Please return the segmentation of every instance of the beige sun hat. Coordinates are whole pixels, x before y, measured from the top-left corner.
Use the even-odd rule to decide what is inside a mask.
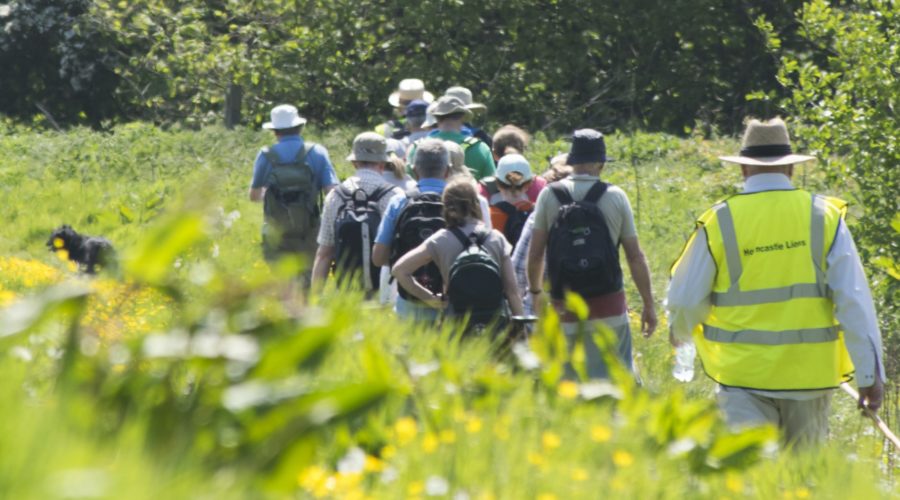
[[[397,89],[389,97],[388,101],[392,107],[401,107],[401,100],[406,101],[410,101],[419,99],[431,103],[434,99],[434,95],[425,90],[424,82],[419,79],[403,79],[399,84]]]
[[[472,92],[468,88],[460,86],[454,86],[449,88],[445,91],[444,95],[457,97],[463,102],[466,108],[474,112],[481,112],[486,111],[487,108],[485,104],[473,102]]]
[[[272,109],[270,115],[271,121],[263,124],[261,128],[269,130],[279,130],[288,129],[303,125],[308,121],[304,118],[299,116],[297,108],[292,105],[284,104],[276,106]]]
[[[355,137],[352,147],[352,152],[347,158],[348,161],[370,162],[378,163],[388,161],[387,144],[386,138],[380,134],[373,132],[363,132]]]
[[[469,115],[473,112],[468,109],[463,101],[457,97],[448,95],[443,95],[436,102],[435,100],[434,109],[430,112],[433,116],[438,117],[445,116],[457,113],[464,113]]]
[[[740,152],[738,156],[720,156],[719,159],[725,162],[747,165],[762,166],[779,166],[795,164],[817,159],[813,156],[794,154],[791,145],[787,128],[783,120],[778,118],[763,122],[754,118],[748,122],[744,133]]]

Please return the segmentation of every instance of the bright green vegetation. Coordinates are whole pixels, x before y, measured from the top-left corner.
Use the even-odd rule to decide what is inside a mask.
[[[729,434],[717,416],[711,384],[700,374],[687,386],[673,381],[664,321],[652,339],[634,339],[643,386],[618,373],[608,385],[560,383],[561,339],[551,316],[531,342],[536,364],[523,366],[515,355],[498,356],[485,338],[460,343],[446,330],[404,324],[354,293],[330,290],[299,310],[282,305],[285,269],[270,271],[261,261],[259,230],[262,208],[245,200],[254,153],[271,138],[263,133],[206,128],[198,132],[165,131],[135,123],[105,134],[77,130],[66,133],[0,135],[0,183],[4,191],[0,230],[0,302],[12,306],[0,314],[0,389],[5,405],[0,415],[0,496],[11,498],[85,497],[384,498],[655,498],[869,498],[899,495],[896,461],[842,393],[835,394],[831,445],[812,456],[778,453],[771,428]],[[635,209],[641,241],[652,267],[656,297],[664,296],[667,270],[690,231],[693,219],[713,202],[739,188],[738,169],[721,166],[715,157],[738,147],[734,141],[638,134],[611,136],[606,179],[624,187]],[[123,258],[122,279],[81,280],[43,246],[49,232],[62,223],[112,240]],[[350,171],[344,159],[355,130],[309,131],[309,136],[327,146],[343,177]],[[846,197],[850,187],[831,182],[814,166],[796,172],[797,185]],[[540,137],[528,155],[537,169],[566,143]],[[640,304],[629,282],[630,304]],[[896,398],[884,412],[897,415]]]

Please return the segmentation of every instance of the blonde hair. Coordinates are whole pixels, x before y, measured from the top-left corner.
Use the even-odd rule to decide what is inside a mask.
[[[442,201],[444,206],[443,211],[443,216],[448,228],[460,227],[466,224],[469,219],[481,219],[482,215],[477,192],[473,183],[467,179],[460,177],[456,177],[447,184],[443,192]]]
[[[406,163],[404,159],[392,152],[390,152],[388,161],[384,165],[384,170],[393,174],[397,179],[404,179],[406,175],[405,169]]]
[[[571,175],[573,170],[571,166],[567,165],[567,158],[569,156],[565,153],[557,155],[550,160],[550,168],[541,175],[548,183],[556,182]]]

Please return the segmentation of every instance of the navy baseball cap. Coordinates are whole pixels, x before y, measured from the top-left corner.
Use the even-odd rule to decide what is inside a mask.
[[[592,129],[579,129],[574,132],[572,136],[572,144],[567,161],[567,165],[574,165],[588,163],[604,163],[611,159],[606,157],[606,148],[603,133]]]
[[[425,116],[428,105],[427,101],[416,99],[407,104],[405,112],[405,117]]]

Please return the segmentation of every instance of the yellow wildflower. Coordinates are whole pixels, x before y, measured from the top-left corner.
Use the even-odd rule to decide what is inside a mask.
[[[376,457],[370,455],[366,455],[364,465],[364,470],[367,472],[379,472],[384,470],[385,464],[383,461]]]
[[[414,439],[418,432],[417,421],[409,417],[401,417],[394,425],[394,431],[396,439],[399,445],[405,445]]]
[[[527,461],[533,465],[541,467],[545,464],[545,460],[543,456],[539,453],[531,451],[527,455]]]
[[[730,491],[734,493],[739,493],[743,492],[744,488],[743,482],[739,476],[735,474],[727,474],[725,482],[726,488]]]
[[[440,442],[437,436],[433,433],[428,433],[424,435],[422,442],[422,449],[426,454],[430,454],[434,452],[439,446]]]
[[[632,454],[627,451],[623,450],[616,450],[613,454],[612,458],[614,463],[617,467],[624,468],[631,466],[634,462],[634,458]]]
[[[560,397],[567,399],[574,399],[578,397],[579,393],[579,388],[577,383],[568,380],[564,380],[558,385],[557,392]]]
[[[596,425],[591,428],[591,437],[592,441],[601,443],[610,441],[612,437],[612,430],[608,426],[602,425]]]
[[[589,477],[588,471],[583,468],[574,468],[571,475],[572,480],[580,482],[586,481]]]
[[[380,453],[381,457],[385,460],[389,460],[395,456],[396,456],[396,448],[392,445],[388,444],[382,448]]]
[[[552,432],[548,431],[543,433],[542,438],[542,445],[544,449],[548,450],[552,450],[560,447],[561,443],[561,440],[559,436]]]
[[[327,488],[329,476],[328,471],[318,466],[313,465],[303,470],[298,477],[298,485],[316,496],[324,496],[327,492]]]
[[[424,482],[420,481],[414,481],[408,485],[407,490],[407,494],[410,496],[417,496],[423,493],[425,488]]]
[[[544,494],[539,494],[536,499],[537,500],[557,500],[557,496],[551,493],[542,493]]]
[[[482,427],[482,421],[477,417],[473,416],[468,419],[465,426],[466,432],[471,434],[475,434],[481,431]]]
[[[453,444],[456,440],[456,435],[454,431],[449,429],[445,429],[440,432],[439,436],[440,442],[447,444]]]
[[[809,490],[807,488],[803,487],[798,487],[794,492],[795,497],[799,499],[804,499],[809,498],[811,494]]]

